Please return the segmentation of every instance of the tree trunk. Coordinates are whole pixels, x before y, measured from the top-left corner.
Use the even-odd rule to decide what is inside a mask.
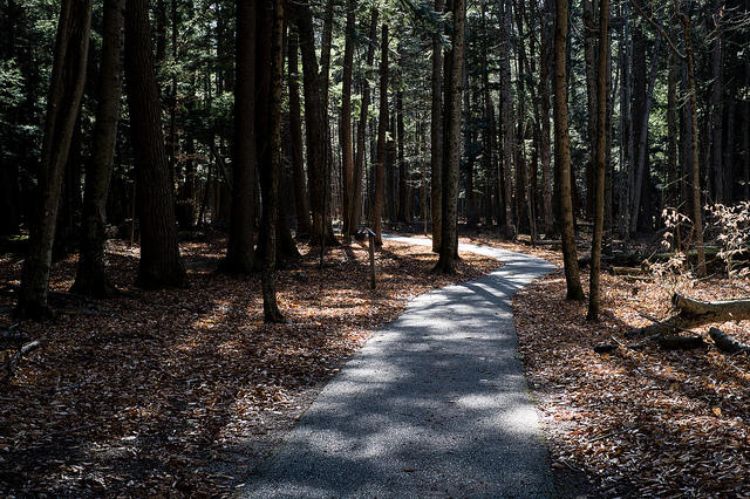
[[[500,61],[500,82],[501,86],[500,99],[501,130],[503,158],[502,162],[503,180],[501,189],[504,209],[504,236],[509,239],[515,236],[512,208],[513,204],[512,194],[513,186],[513,166],[515,151],[515,139],[512,96],[511,91],[511,66],[510,39],[512,27],[511,22],[512,18],[511,13],[510,0],[501,1],[503,12],[500,27],[501,36],[499,41]]]
[[[442,184],[443,140],[443,79],[442,75],[443,63],[443,51],[441,34],[436,30],[432,40],[431,109],[431,126],[430,130],[431,142],[431,189],[432,251],[439,254],[442,243],[442,197],[443,193]],[[435,0],[435,10],[438,14],[442,14],[445,7],[444,0]]]
[[[270,61],[270,86],[268,94],[269,102],[267,115],[269,131],[269,154],[265,155],[267,160],[261,163],[263,214],[262,218],[264,239],[262,286],[264,317],[265,322],[276,323],[284,322],[284,318],[279,309],[276,297],[275,274],[279,212],[279,184],[282,160],[281,124],[282,106],[282,84],[283,80],[285,15],[284,0],[262,0],[268,15],[264,16],[265,20],[270,22],[268,35]],[[255,108],[258,113],[261,108]]]
[[[124,16],[125,0],[106,0],[104,6],[103,45],[101,51],[98,88],[98,97],[91,158],[87,166],[84,202],[84,211],[80,253],[76,278],[71,290],[75,293],[95,297],[108,297],[115,291],[106,275],[105,254],[105,236],[106,206],[116,144],[122,89],[122,54],[124,35]]]
[[[607,125],[607,101],[608,89],[607,82],[608,76],[609,38],[608,34],[609,14],[609,0],[599,0],[599,36],[598,69],[596,86],[597,92],[597,141],[595,149],[596,153],[596,161],[594,203],[594,227],[591,258],[589,304],[587,318],[594,321],[598,319],[600,308],[600,282],[602,243],[604,228],[605,195],[606,155]]]
[[[711,52],[711,78],[710,111],[709,119],[710,125],[710,135],[711,139],[709,143],[711,175],[714,198],[717,203],[726,203],[728,193],[725,190],[722,146],[724,138],[724,128],[723,76],[723,41],[722,22],[725,0],[714,0],[711,15],[713,22],[713,46]]]
[[[309,201],[305,175],[304,160],[299,82],[300,77],[298,60],[299,40],[296,31],[290,30],[288,45],[289,112],[291,151],[291,158],[293,173],[297,227],[297,238],[310,235],[310,228]]]
[[[703,237],[702,208],[702,199],[700,177],[699,139],[697,95],[694,52],[692,42],[691,25],[689,17],[679,10],[679,1],[675,0],[675,6],[680,16],[685,42],[687,62],[688,106],[690,117],[690,146],[691,166],[690,171],[692,187],[692,202],[695,245],[698,258],[698,274],[703,277],[706,273],[706,267]]]
[[[382,246],[382,219],[385,191],[386,144],[389,125],[388,92],[388,61],[389,29],[387,24],[383,24],[381,31],[380,89],[380,105],[378,126],[377,153],[375,177],[375,190],[372,214],[372,221],[376,245]]]
[[[359,123],[357,131],[357,144],[355,162],[353,204],[351,225],[353,230],[360,223],[362,206],[362,190],[363,176],[365,172],[366,144],[366,131],[368,124],[371,95],[370,85],[366,75],[360,81],[362,95],[361,99]],[[367,67],[372,67],[374,60],[376,46],[378,19],[378,12],[377,8],[373,8],[371,13],[369,29],[368,44],[366,59]]]
[[[647,189],[649,184],[646,172],[648,159],[648,148],[649,124],[650,114],[653,102],[654,89],[658,72],[658,64],[660,55],[661,41],[661,37],[657,36],[653,51],[646,92],[644,96],[643,106],[638,116],[640,119],[637,130],[639,131],[637,151],[638,155],[634,179],[631,218],[630,223],[630,232],[635,233],[638,228],[638,223],[641,218],[641,203],[644,189]]]
[[[131,129],[135,159],[138,214],[141,232],[141,254],[137,284],[148,289],[168,287],[184,287],[187,283],[185,270],[179,253],[175,215],[174,188],[166,154],[161,122],[161,108],[159,102],[159,92],[153,62],[148,0],[127,0],[126,23],[126,51],[125,64],[128,89],[128,105],[132,124]]]
[[[346,5],[345,47],[344,52],[340,136],[340,143],[342,150],[343,196],[343,203],[344,239],[346,243],[350,242],[354,222],[353,218],[354,164],[354,157],[352,127],[352,113],[351,104],[355,25],[355,0],[347,0]]]
[[[556,7],[555,44],[554,48],[555,60],[554,88],[555,94],[554,116],[555,120],[555,144],[556,160],[558,164],[560,192],[559,197],[562,227],[562,242],[567,291],[567,300],[583,300],[584,296],[580,281],[575,237],[570,148],[568,117],[567,88],[567,63],[566,59],[568,31],[568,8],[569,0],[557,0]]]
[[[443,189],[442,242],[439,259],[435,271],[447,274],[455,273],[458,254],[457,219],[459,173],[462,112],[463,76],[464,68],[465,18],[465,0],[451,0],[452,24],[452,40],[451,49],[448,55],[450,63],[450,71],[446,73],[446,87],[444,140]]]
[[[226,258],[222,264],[222,269],[228,272],[246,274],[253,272],[257,266],[254,245],[256,211],[254,201],[257,182],[256,162],[257,158],[255,120],[256,107],[255,103],[256,87],[255,83],[256,61],[256,34],[257,10],[255,1],[236,0],[237,13],[236,64],[234,116],[233,169],[233,188],[229,238]]]
[[[542,15],[539,81],[539,97],[540,101],[539,118],[541,125],[540,156],[542,167],[543,197],[543,217],[544,231],[547,238],[553,232],[554,224],[554,214],[552,202],[553,194],[553,175],[551,167],[550,135],[551,131],[550,122],[550,85],[549,78],[551,59],[550,28],[552,24],[549,18],[551,13],[550,0],[545,0]]]
[[[19,301],[16,312],[20,317],[33,318],[43,318],[50,314],[47,301],[48,285],[59,204],[65,165],[67,161],[72,137],[78,116],[85,83],[88,54],[91,19],[91,0],[63,0],[61,7],[56,39],[51,81],[48,94],[38,191],[37,213],[31,227],[28,255],[24,263]]]
[[[312,225],[311,238],[313,243],[319,243],[327,237],[326,230],[329,224],[326,207],[327,161],[327,147],[328,142],[325,103],[323,96],[324,84],[318,66],[315,44],[315,34],[309,1],[287,5],[298,29],[304,76],[306,136],[308,161],[308,186],[310,194],[312,213]]]

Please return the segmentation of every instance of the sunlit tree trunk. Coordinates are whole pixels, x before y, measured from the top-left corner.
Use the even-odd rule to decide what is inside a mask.
[[[557,0],[556,7],[556,20],[554,42],[555,69],[554,80],[555,102],[554,108],[555,134],[555,149],[559,175],[558,181],[560,188],[559,198],[562,227],[562,242],[567,291],[567,299],[574,300],[584,300],[584,295],[580,280],[575,235],[572,184],[567,94],[567,66],[566,55],[568,39],[568,14],[569,0]]]

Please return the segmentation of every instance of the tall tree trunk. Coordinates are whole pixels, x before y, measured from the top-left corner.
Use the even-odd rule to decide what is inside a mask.
[[[679,192],[677,196],[673,196],[675,189],[675,184],[679,184],[680,173],[678,165],[678,105],[677,86],[678,82],[677,61],[677,55],[670,51],[668,64],[667,103],[667,162],[668,164],[667,187],[665,191],[665,200],[663,208],[667,206],[678,206]]]
[[[91,0],[63,0],[61,7],[55,45],[52,73],[48,95],[39,179],[37,190],[38,200],[37,210],[31,228],[28,254],[24,263],[19,301],[16,312],[20,317],[33,318],[43,318],[50,314],[47,298],[49,278],[58,211],[65,165],[68,159],[71,141],[78,116],[85,83],[88,54],[91,19]]]
[[[723,67],[723,38],[722,21],[726,0],[714,0],[711,11],[713,22],[713,46],[711,52],[711,83],[710,106],[710,140],[708,144],[710,151],[710,162],[712,183],[714,199],[719,203],[725,203],[727,198],[725,190],[722,147],[724,136]]]
[[[319,243],[327,237],[326,230],[330,224],[326,208],[327,160],[328,141],[325,102],[323,95],[324,85],[319,69],[315,47],[315,35],[311,7],[307,1],[289,4],[290,13],[298,29],[304,76],[304,101],[305,109],[307,153],[308,157],[308,186],[310,194],[312,213],[312,225],[311,238],[313,243]]]
[[[122,89],[122,54],[124,35],[124,16],[125,0],[105,0],[104,7],[103,39],[98,86],[98,97],[91,158],[86,169],[86,180],[84,200],[84,211],[80,253],[76,278],[71,290],[75,293],[96,297],[107,297],[115,291],[106,275],[105,254],[106,236],[105,232],[106,206],[116,144]]]
[[[439,260],[434,270],[443,273],[450,274],[455,273],[458,254],[457,219],[460,149],[462,113],[465,31],[465,16],[466,12],[464,0],[451,0],[452,24],[452,32],[451,49],[448,55],[450,71],[446,73],[445,123],[443,178],[443,191],[442,242]]]
[[[352,113],[351,104],[355,25],[355,12],[356,4],[355,0],[347,0],[346,5],[345,47],[344,52],[340,136],[340,143],[342,150],[343,196],[343,203],[344,239],[346,243],[350,242],[354,222],[353,217],[354,165],[354,157],[352,127]]]
[[[597,125],[596,162],[594,202],[594,227],[591,258],[589,304],[587,318],[593,321],[598,320],[600,308],[600,285],[601,259],[605,212],[605,191],[607,124],[608,68],[609,46],[608,26],[609,22],[609,0],[599,0],[599,36],[598,67],[596,87],[597,91]]]
[[[231,203],[230,229],[227,254],[222,266],[223,270],[233,273],[249,274],[255,270],[257,266],[254,246],[256,211],[254,200],[257,187],[257,155],[255,122],[256,106],[255,102],[256,90],[255,80],[256,70],[256,35],[257,9],[255,0],[236,0],[237,18],[235,97],[234,108],[233,176],[233,191]]]
[[[298,36],[295,30],[290,30],[288,45],[289,115],[291,150],[291,162],[292,162],[297,224],[297,237],[310,235],[310,228],[309,201],[304,166],[304,159],[299,82],[300,78],[298,61],[299,41]]]
[[[700,170],[700,159],[698,119],[697,95],[694,51],[692,42],[691,23],[688,15],[680,11],[679,0],[675,0],[675,6],[681,20],[685,42],[687,62],[688,97],[688,106],[690,114],[691,144],[691,167],[692,201],[695,244],[698,260],[698,274],[703,277],[706,273],[706,266],[703,236],[702,205]]]
[[[541,125],[540,156],[542,167],[543,197],[543,217],[544,231],[547,238],[553,232],[554,222],[554,214],[552,202],[553,194],[553,175],[551,165],[550,135],[551,131],[550,120],[550,87],[549,76],[552,60],[551,56],[550,31],[553,24],[550,19],[551,0],[544,0],[542,16],[540,57],[539,82],[539,97],[540,101],[539,118]]]
[[[128,89],[128,98],[135,162],[138,214],[141,231],[141,255],[137,282],[139,286],[149,289],[168,287],[184,287],[187,283],[185,270],[179,253],[175,215],[174,188],[166,154],[161,122],[161,108],[159,104],[159,92],[153,62],[148,0],[127,0],[126,21],[126,51],[125,64]]]
[[[596,63],[597,59],[596,50],[595,3],[599,3],[598,0],[582,0],[583,8],[584,50],[585,58],[586,90],[588,106],[588,112],[587,129],[588,135],[587,139],[589,154],[585,169],[586,189],[586,214],[591,218],[594,214],[595,173],[597,157],[596,145],[598,140],[597,121],[598,113],[597,109],[599,103],[597,97],[598,93],[597,88]]]
[[[375,235],[375,241],[376,245],[382,245],[382,219],[385,191],[386,142],[389,125],[388,92],[388,61],[389,29],[387,24],[383,24],[381,32],[380,88],[380,106],[378,127],[377,154],[375,177],[375,192],[372,213],[372,222]]]
[[[398,191],[399,195],[398,210],[398,221],[407,224],[411,223],[411,194],[409,184],[409,175],[408,166],[405,160],[405,143],[406,141],[405,132],[403,96],[403,91],[399,89],[396,96],[397,146],[398,178]]]
[[[555,103],[554,108],[556,160],[558,164],[560,193],[559,197],[562,227],[562,243],[567,290],[567,300],[584,300],[584,294],[581,286],[576,248],[571,173],[570,141],[569,136],[567,92],[567,64],[566,57],[568,37],[568,16],[569,0],[556,0],[556,20],[554,42],[555,70],[554,81]]]
[[[371,88],[366,74],[360,81],[361,91],[362,95],[361,98],[359,124],[357,131],[357,144],[355,162],[353,203],[351,225],[353,230],[360,223],[362,206],[362,190],[363,176],[365,172],[366,144],[366,130],[368,125],[369,115],[369,108],[371,97]],[[373,8],[371,14],[367,41],[368,45],[366,59],[367,66],[368,68],[373,66],[377,41],[378,11],[377,8]]]
[[[512,25],[511,4],[510,0],[500,0],[503,10],[500,28],[501,33],[499,42],[500,62],[500,104],[502,147],[503,155],[502,162],[503,180],[501,189],[504,212],[504,225],[503,232],[505,237],[511,240],[515,235],[515,228],[513,222],[513,214],[512,210],[513,202],[512,190],[513,186],[513,166],[515,151],[515,139],[512,96],[511,91],[511,35]]]
[[[268,114],[267,113],[269,132],[268,155],[261,155],[266,160],[261,163],[263,213],[262,217],[264,240],[262,287],[264,314],[265,322],[276,323],[283,322],[284,318],[279,309],[276,298],[275,277],[279,212],[279,188],[282,159],[281,125],[282,105],[282,84],[283,80],[285,15],[284,0],[262,0],[266,11],[271,17],[264,16],[270,23],[268,35],[270,61],[270,80]],[[256,108],[257,113],[262,108]]]
[[[442,193],[443,127],[443,77],[442,73],[443,65],[443,51],[441,34],[436,30],[432,41],[431,106],[431,126],[430,130],[431,142],[431,190],[432,250],[436,253],[440,251],[442,234]],[[435,10],[438,14],[442,14],[445,8],[444,0],[435,0]]]
[[[648,189],[650,182],[647,175],[649,123],[658,68],[661,46],[661,37],[658,36],[654,45],[646,92],[644,96],[643,105],[639,115],[640,121],[637,128],[638,132],[637,160],[633,188],[632,207],[630,225],[630,232],[635,233],[638,228],[638,223],[642,216],[641,206],[644,189]]]

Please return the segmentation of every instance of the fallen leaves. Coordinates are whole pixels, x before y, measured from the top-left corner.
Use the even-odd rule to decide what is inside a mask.
[[[368,289],[367,251],[359,246],[331,249],[322,272],[317,267],[317,251],[303,248],[310,256],[278,273],[279,302],[290,323],[279,325],[263,324],[259,278],[238,278],[215,273],[226,241],[212,236],[207,241],[182,244],[191,284],[190,289],[147,292],[131,287],[136,271],[138,252],[119,241],[111,241],[108,254],[112,279],[125,294],[109,301],[82,300],[65,294],[74,277],[75,257],[56,263],[51,282],[53,305],[64,311],[54,323],[22,323],[22,330],[31,338],[43,340],[45,346],[31,359],[23,361],[11,383],[0,385],[0,495],[100,496],[125,494],[138,496],[229,495],[273,445],[270,436],[285,432],[306,409],[316,393],[376,328],[399,315],[410,298],[436,287],[477,277],[498,266],[495,260],[465,254],[456,277],[430,274],[437,258],[427,248],[389,243],[377,254],[378,290]],[[2,257],[0,270],[10,285],[17,285],[21,262]],[[14,295],[7,291],[0,296],[0,327],[8,327]]]
[[[559,272],[520,291],[513,302],[522,354],[531,385],[537,391],[554,461],[566,466],[582,470],[597,484],[601,496],[716,497],[750,497],[750,417],[748,395],[750,387],[750,355],[726,356],[714,348],[693,351],[667,352],[652,344],[639,352],[620,347],[609,353],[594,353],[593,346],[615,340],[625,344],[624,332],[650,324],[644,316],[665,317],[669,311],[670,291],[649,280],[630,281],[626,276],[602,275],[603,316],[598,324],[585,321],[585,303],[565,302],[565,281]],[[697,283],[688,293],[700,300],[750,295],[749,281],[712,279]],[[750,340],[750,323],[727,323],[720,326],[742,341]],[[706,327],[696,330],[711,344]]]

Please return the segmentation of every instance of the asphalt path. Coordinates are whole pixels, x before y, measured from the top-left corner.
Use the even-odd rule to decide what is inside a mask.
[[[415,298],[401,317],[377,331],[361,350],[323,390],[275,454],[249,477],[239,497],[259,498],[410,497],[445,497],[542,498],[555,496],[549,461],[534,405],[530,399],[518,354],[511,303],[514,292],[555,268],[547,262],[531,256],[485,246],[461,245],[461,250],[498,258],[503,266],[479,280],[440,289]],[[432,244],[427,239],[387,236],[392,241],[413,244]]]

